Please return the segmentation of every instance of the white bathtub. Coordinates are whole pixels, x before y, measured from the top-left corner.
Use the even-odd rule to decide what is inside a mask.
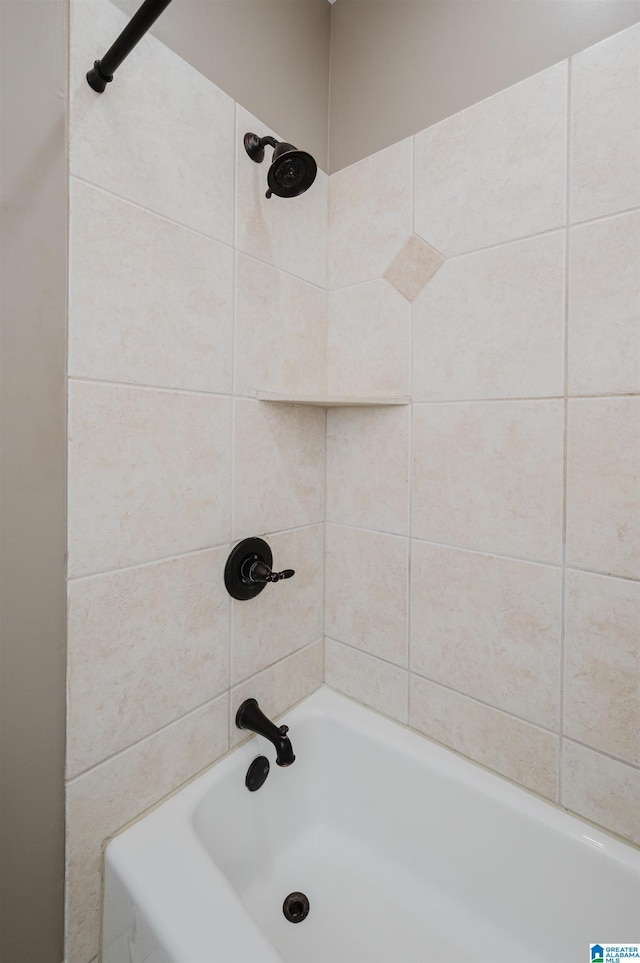
[[[297,759],[291,768],[277,768],[273,747],[259,736],[251,739],[146,817],[111,841],[106,850],[103,963],[417,963],[588,963],[590,942],[639,940],[640,853],[423,738],[324,688],[284,716]],[[249,763],[261,752],[272,762],[270,775],[261,790],[249,792],[243,783]],[[307,918],[295,924],[284,919],[282,902],[293,890],[305,892],[311,905]]]

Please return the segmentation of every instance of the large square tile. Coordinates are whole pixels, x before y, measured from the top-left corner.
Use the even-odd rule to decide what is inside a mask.
[[[557,228],[565,223],[567,81],[567,65],[566,61],[541,72],[422,131],[415,136],[415,231],[447,257]]]
[[[235,401],[234,474],[234,506],[233,537],[240,538],[320,523],[324,520],[324,472],[326,413],[322,408],[282,405],[240,399]]]
[[[104,575],[70,581],[68,599],[68,659],[67,772],[72,776],[118,752],[220,694],[229,684],[229,600],[221,576],[227,549],[218,549]]]
[[[372,396],[388,394],[408,395],[410,389],[411,305],[387,280],[380,279],[335,291],[329,294],[329,317],[327,355],[327,386],[329,393],[352,395]]]
[[[328,521],[400,534],[408,533],[409,490],[410,407],[373,409],[330,409],[327,414],[327,497],[326,512]]]
[[[413,536],[437,542],[543,562],[560,563],[562,559],[563,459],[564,419],[562,401],[504,402],[422,405],[414,406],[413,431]]]
[[[233,340],[233,249],[72,178],[71,189],[69,308],[69,374],[78,377],[224,393],[231,392]]]
[[[565,302],[564,279],[565,240],[563,230],[553,233],[448,260],[415,302],[413,325],[413,400],[456,400],[552,396],[561,396],[564,391],[564,352]]]
[[[228,542],[230,534],[231,469],[231,399],[88,382],[71,382],[69,405],[69,575],[91,574]]]
[[[562,582],[560,569],[435,546],[413,540],[412,546],[410,669],[450,688],[550,729],[557,729],[560,700],[560,646]]]

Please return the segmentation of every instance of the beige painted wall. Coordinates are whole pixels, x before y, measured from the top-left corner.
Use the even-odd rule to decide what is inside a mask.
[[[337,171],[521,80],[640,20],[640,3],[635,0],[431,0],[338,0],[332,8],[331,37],[331,80],[329,146],[329,172]]]
[[[151,29],[154,34],[204,75],[285,139],[313,153],[321,170],[327,170],[327,150],[330,24],[331,6],[326,0],[182,0],[174,0]],[[115,0],[116,5],[130,14],[139,8],[140,0]]]
[[[66,3],[62,0],[4,0],[0,3],[2,232],[1,237],[1,504],[0,833],[0,959],[17,963],[58,963],[62,960],[65,689],[65,408],[67,187],[66,158]]]

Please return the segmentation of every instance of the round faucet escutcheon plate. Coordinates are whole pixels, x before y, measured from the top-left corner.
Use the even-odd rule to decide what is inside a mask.
[[[227,590],[232,597],[237,600],[248,600],[257,596],[266,586],[267,582],[250,582],[243,578],[242,573],[243,565],[249,560],[264,562],[270,570],[273,563],[273,556],[269,545],[263,539],[256,537],[250,537],[243,540],[232,549],[225,566],[224,579]]]

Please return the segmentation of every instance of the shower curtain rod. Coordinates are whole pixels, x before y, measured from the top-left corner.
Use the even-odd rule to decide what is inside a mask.
[[[99,93],[104,92],[107,83],[112,81],[114,72],[172,0],[145,0],[142,5],[125,28],[105,54],[101,60],[96,60],[92,69],[87,72],[86,79],[92,89]]]

